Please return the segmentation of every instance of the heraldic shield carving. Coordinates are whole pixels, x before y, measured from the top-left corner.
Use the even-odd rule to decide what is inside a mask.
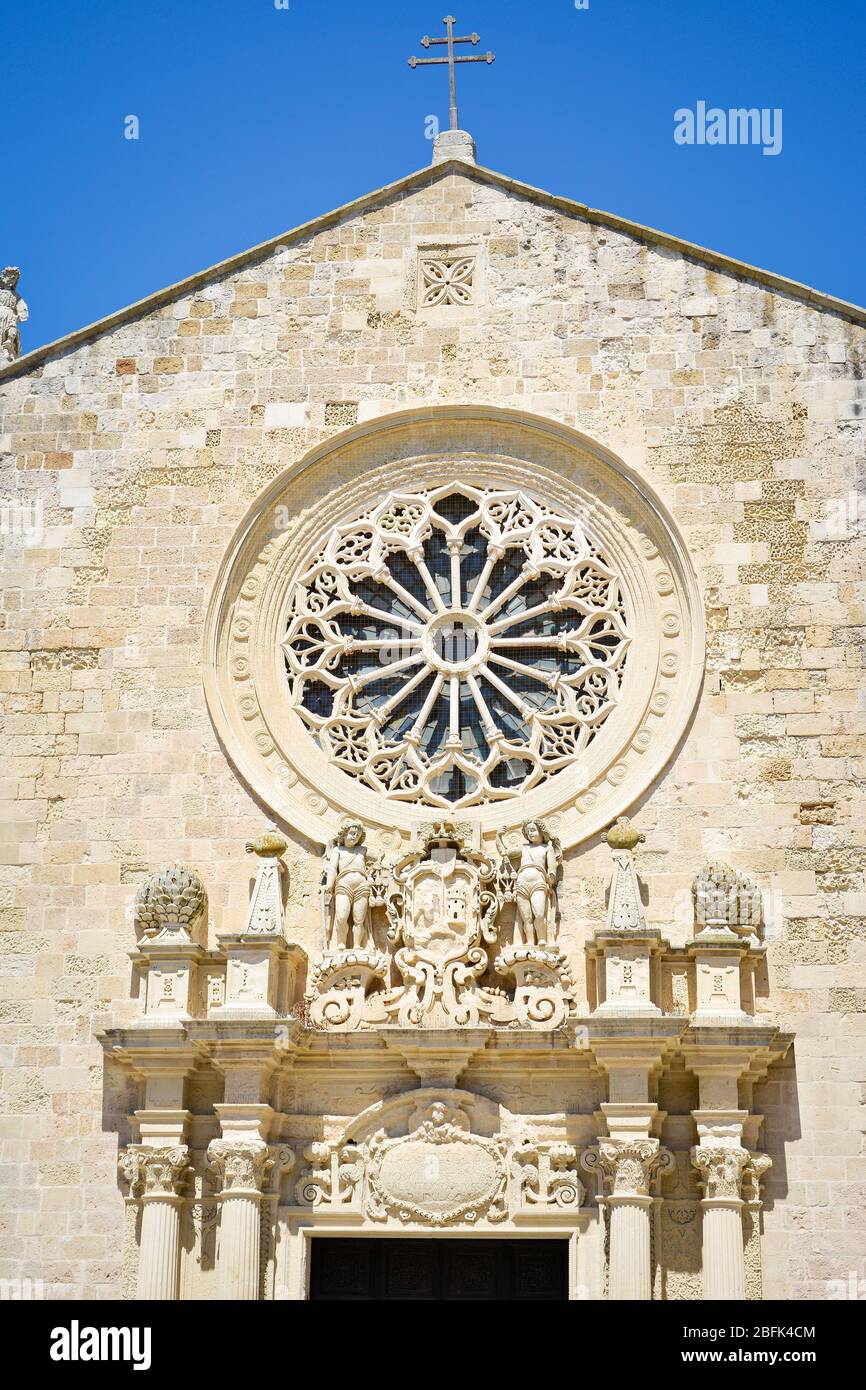
[[[366,1026],[433,1027],[523,1026],[550,1029],[563,1022],[571,1009],[573,986],[564,954],[550,941],[523,951],[532,957],[533,973],[519,979],[512,999],[502,987],[482,981],[491,968],[488,947],[500,944],[500,916],[507,904],[514,903],[518,884],[509,858],[496,859],[466,845],[463,835],[450,823],[435,823],[414,850],[387,867],[380,862],[365,867],[366,901],[385,910],[388,951],[374,948],[365,930],[362,942],[329,949],[311,974],[310,1017],[316,1026],[347,1031]],[[518,975],[507,947],[493,967],[503,975]],[[403,979],[401,985],[390,982],[391,964]],[[334,874],[326,873],[323,892],[329,893]]]

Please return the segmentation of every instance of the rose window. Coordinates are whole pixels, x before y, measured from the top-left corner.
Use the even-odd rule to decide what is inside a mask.
[[[520,492],[447,486],[390,496],[356,520],[336,527],[294,588],[283,646],[292,705],[332,764],[377,791],[400,800],[444,807],[468,806],[514,797],[578,760],[618,703],[630,641],[620,581],[577,521]]]

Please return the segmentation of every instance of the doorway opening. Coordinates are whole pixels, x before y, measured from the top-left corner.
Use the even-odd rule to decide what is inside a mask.
[[[310,1299],[331,1301],[430,1300],[565,1301],[568,1297],[568,1241],[560,1239],[538,1240],[497,1238],[485,1239],[375,1239],[316,1238],[312,1240]]]

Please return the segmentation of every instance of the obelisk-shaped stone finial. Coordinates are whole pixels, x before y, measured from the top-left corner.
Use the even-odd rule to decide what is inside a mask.
[[[633,851],[645,838],[626,817],[620,817],[608,831],[606,837],[607,843],[612,852],[614,865],[610,886],[606,925],[607,931],[645,931],[646,924],[634,862]]]
[[[284,919],[282,874],[284,870],[281,858],[287,847],[287,842],[275,826],[269,826],[264,833],[246,843],[246,851],[255,854],[259,862],[257,876],[249,904],[244,935],[249,936],[282,936]]]
[[[594,1013],[603,1016],[636,1016],[657,1015],[660,1011],[658,1000],[660,991],[659,962],[662,945],[658,928],[647,927],[633,857],[634,848],[646,838],[622,816],[607,833],[606,839],[614,860],[605,924],[597,929],[588,950],[593,965],[597,1003]]]

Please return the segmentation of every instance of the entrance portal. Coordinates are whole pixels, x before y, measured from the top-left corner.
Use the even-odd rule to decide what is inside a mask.
[[[476,1239],[331,1239],[325,1237],[312,1239],[310,1300],[485,1300],[564,1301],[568,1296],[568,1242],[564,1240]]]

